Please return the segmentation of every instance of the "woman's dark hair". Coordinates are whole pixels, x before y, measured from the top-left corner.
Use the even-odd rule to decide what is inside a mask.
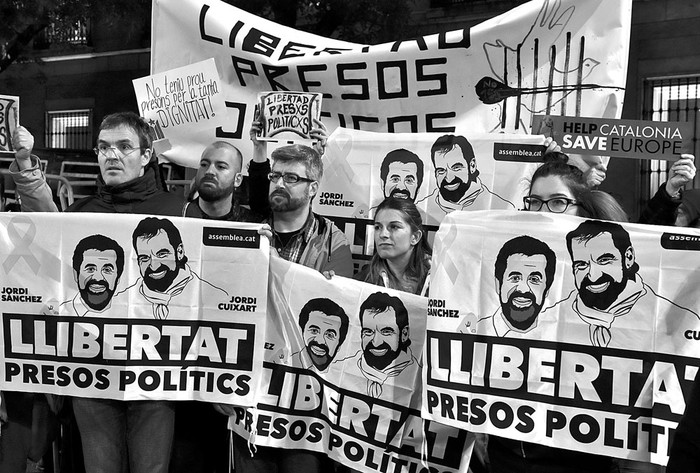
[[[428,275],[430,268],[430,258],[433,250],[427,240],[427,236],[423,226],[422,218],[414,203],[408,199],[401,199],[389,197],[380,203],[375,212],[375,218],[383,210],[394,210],[400,212],[403,219],[410,228],[412,233],[422,231],[422,236],[419,242],[413,247],[413,251],[407,267],[404,274],[417,282],[416,291],[420,291]],[[376,251],[369,264],[369,270],[364,281],[376,284],[382,284],[381,272],[386,273],[393,288],[399,289],[403,287],[397,276],[393,274],[386,263],[379,255]]]
[[[613,196],[603,191],[595,190],[589,190],[582,193],[577,199],[579,202],[579,210],[578,215],[582,217],[619,222],[629,222],[629,217],[622,207]]]
[[[565,153],[547,153],[545,163],[538,167],[535,171],[530,181],[530,190],[533,184],[537,179],[552,176],[559,177],[569,189],[574,199],[578,201],[583,193],[588,191],[583,173],[580,169],[567,163],[568,157]]]

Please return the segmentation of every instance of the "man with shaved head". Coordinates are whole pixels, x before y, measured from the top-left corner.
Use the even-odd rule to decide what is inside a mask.
[[[242,154],[236,147],[225,141],[216,141],[205,148],[202,154],[196,176],[194,189],[199,196],[186,203],[182,216],[210,219],[249,222],[258,222],[262,219],[246,208],[241,206],[236,198],[235,191],[240,185],[242,181]]]

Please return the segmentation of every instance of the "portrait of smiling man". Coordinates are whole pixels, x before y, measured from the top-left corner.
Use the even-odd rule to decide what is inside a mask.
[[[674,352],[685,343],[684,332],[688,329],[697,329],[698,317],[696,313],[656,293],[653,288],[646,284],[639,273],[639,267],[629,234],[621,225],[612,222],[587,220],[566,235],[567,248],[571,259],[576,291],[563,301],[565,310],[570,308],[588,327],[587,340],[592,346],[625,348],[640,350],[670,350]]]
[[[556,256],[549,246],[543,242],[532,237],[523,235],[508,240],[500,249],[495,262],[495,283],[499,297],[500,307],[496,314],[477,320],[477,332],[486,335],[509,336],[526,333],[535,328],[546,297],[552,284],[556,268]]]
[[[95,234],[82,239],[76,246],[72,257],[73,273],[79,291],[73,299],[66,301],[62,305],[70,308],[76,316],[99,315],[109,309],[124,267],[124,250],[115,240],[99,234]]]
[[[299,325],[302,331],[305,347],[297,353],[292,354],[291,360],[293,366],[316,370],[320,372],[324,371],[335,357],[347,334],[349,323],[349,318],[343,309],[336,303],[326,298],[316,298],[308,301],[301,310],[299,316]]]
[[[359,314],[361,329],[361,348],[355,355],[331,363],[337,377],[342,370],[342,376],[353,376],[366,379],[366,386],[360,392],[374,398],[381,398],[386,384],[395,384],[395,378],[405,373],[407,377],[414,376],[420,365],[410,349],[411,344],[408,311],[400,298],[381,292],[370,294],[360,307]]]
[[[389,152],[383,160],[380,169],[380,176],[384,198],[393,197],[407,199],[414,202],[422,184],[424,175],[424,167],[423,163],[415,153],[405,149],[397,149]]]
[[[437,139],[431,148],[431,159],[434,168],[436,187],[432,193],[423,200],[431,198],[439,208],[446,213],[456,210],[515,209],[512,203],[493,192],[481,181],[474,150],[471,144],[464,136],[454,135],[443,135]]]
[[[166,319],[170,311],[169,306],[173,298],[179,297],[183,305],[190,307],[199,301],[198,291],[203,290],[209,287],[219,292],[218,297],[224,298],[228,296],[225,290],[219,288],[200,278],[188,265],[180,232],[170,220],[153,217],[147,217],[139,222],[132,235],[132,243],[137,255],[137,261],[142,278],[136,284],[139,294],[152,304],[153,316],[158,319]]]

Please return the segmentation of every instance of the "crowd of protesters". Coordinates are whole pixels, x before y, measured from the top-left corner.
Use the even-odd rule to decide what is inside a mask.
[[[251,131],[253,154],[248,171],[249,208],[240,204],[237,190],[242,180],[243,153],[225,141],[214,142],[203,151],[189,198],[167,192],[152,147],[152,134],[148,124],[134,113],[126,112],[106,116],[100,126],[95,151],[100,168],[95,195],[75,202],[65,211],[145,214],[262,223],[261,233],[269,237],[273,251],[284,259],[318,270],[329,278],[338,275],[410,293],[426,295],[430,280],[431,250],[420,213],[410,198],[388,197],[374,211],[374,257],[354,275],[349,242],[332,221],[311,211],[323,175],[323,154],[326,138],[324,126],[318,121],[312,133],[316,146],[290,145],[277,148],[268,157],[266,141],[256,139],[262,125],[254,121]],[[226,423],[229,406],[195,402],[125,401],[4,392],[0,406],[0,473],[42,471],[60,422],[64,424],[64,436],[70,436],[70,425],[77,426],[80,440],[63,445],[82,453],[85,472],[94,473],[228,472],[230,447],[237,472],[321,472],[344,471],[348,469],[328,459],[323,452],[259,447],[252,457],[246,439],[228,433]],[[584,173],[550,140],[547,144],[546,162],[532,176],[529,191],[523,202],[524,210],[563,213],[604,220],[629,221],[625,212],[612,196],[594,188],[605,178],[605,166],[597,166]],[[657,472],[664,468],[648,463],[633,462],[495,437],[479,436],[471,465],[473,472]],[[694,157],[685,154],[669,169],[669,177],[643,211],[640,223],[697,226],[700,219],[700,199],[695,191],[682,191],[695,177]],[[16,158],[10,169],[24,211],[58,211],[36,157],[32,155],[33,136],[20,126],[12,137]],[[693,418],[684,421],[675,441],[679,446],[668,471],[689,471],[691,458],[698,455],[698,429]],[[75,460],[70,469],[78,471],[84,467]],[[457,145],[446,136],[447,147]]]

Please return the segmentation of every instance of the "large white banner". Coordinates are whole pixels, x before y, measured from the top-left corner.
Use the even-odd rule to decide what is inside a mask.
[[[606,455],[666,464],[674,431],[683,413],[700,364],[700,324],[698,299],[700,234],[692,229],[614,223],[546,213],[489,211],[485,212],[454,212],[445,218],[436,237],[433,260],[425,360],[423,414],[427,418],[474,431],[536,443]]]
[[[463,430],[422,419],[420,414],[422,356],[428,299],[340,277],[328,281],[318,271],[274,257],[270,261],[268,328],[265,343],[265,360],[259,402],[255,409],[237,408],[228,425],[241,436],[256,444],[285,448],[299,448],[325,453],[331,458],[362,472],[413,471],[467,472],[474,437]]]
[[[196,400],[254,405],[262,363],[261,349],[266,324],[267,282],[269,240],[257,234],[257,225],[190,219],[119,214],[32,214],[0,214],[0,271],[3,283],[0,293],[0,390],[49,393],[123,400],[155,399]]]
[[[542,135],[490,134],[380,133],[337,128],[329,138],[324,157],[324,175],[319,187],[318,198],[314,199],[314,210],[318,213],[332,218],[335,224],[345,232],[355,257],[360,260],[370,258],[374,252],[373,221],[377,206],[387,197],[402,197],[414,202],[419,210],[431,241],[438,226],[446,214],[454,210],[519,209],[523,207],[523,197],[528,193],[531,175],[543,159],[544,139]]]
[[[529,133],[532,113],[619,118],[625,86],[632,0],[535,0],[474,27],[376,45],[355,44],[322,37],[281,26],[245,12],[219,0],[153,0],[152,73],[162,72],[213,57],[222,77],[228,114],[228,125],[212,131],[197,144],[169,136],[174,148],[165,155],[171,160],[193,166],[207,143],[223,138],[250,150],[247,140],[258,92],[285,90],[323,93],[322,119],[331,131],[339,126],[361,130],[399,132],[472,133],[511,131]]]

